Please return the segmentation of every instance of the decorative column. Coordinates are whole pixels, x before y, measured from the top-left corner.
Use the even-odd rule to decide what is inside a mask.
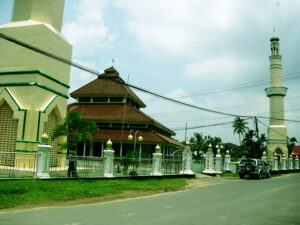
[[[294,170],[293,159],[291,154],[290,153],[289,162],[289,170]]]
[[[150,175],[156,176],[160,176],[163,174],[161,173],[162,167],[162,156],[161,149],[159,145],[158,145],[155,147],[155,151],[157,152],[153,153],[152,173]]]
[[[217,148],[217,153],[215,159],[215,173],[220,174],[222,174],[222,158],[220,148],[219,150],[218,146],[216,146]]]
[[[229,153],[229,149],[228,151],[227,149],[224,161],[224,164],[223,171],[230,171],[229,165],[231,161],[231,157]]]
[[[280,169],[285,171],[286,169],[286,161],[285,154],[283,154],[281,161],[281,168]]]
[[[52,146],[48,145],[48,135],[44,133],[41,138],[41,144],[38,145],[38,150],[37,169],[37,175],[36,173],[37,178],[50,178],[49,172],[50,164],[50,157],[51,147]]]
[[[114,161],[114,150],[112,148],[112,143],[110,139],[109,139],[106,144],[106,149],[104,151],[104,177],[114,177],[113,173]]]
[[[184,151],[183,149],[182,158],[182,165],[183,167],[181,172],[180,170],[180,174],[194,174],[194,172],[192,170],[192,154],[189,144],[189,142],[187,142]]]
[[[212,150],[212,146],[213,145],[209,144],[208,149],[206,153],[205,168],[206,169],[202,172],[205,174],[215,174],[214,167],[214,155]]]
[[[295,170],[299,170],[299,160],[298,156],[296,156],[295,161]]]
[[[272,170],[274,171],[278,171],[278,159],[276,153],[275,153],[273,157],[273,161]]]

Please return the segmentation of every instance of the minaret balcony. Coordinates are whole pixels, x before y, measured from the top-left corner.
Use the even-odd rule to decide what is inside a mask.
[[[288,88],[284,87],[270,87],[265,89],[266,94],[268,97],[275,96],[284,96],[282,97],[286,96],[286,95]]]

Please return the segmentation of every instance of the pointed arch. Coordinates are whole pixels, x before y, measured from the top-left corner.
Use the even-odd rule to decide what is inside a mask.
[[[7,103],[10,108],[12,109],[13,113],[13,118],[18,120],[18,124],[17,139],[22,140],[24,139],[25,132],[26,118],[27,114],[27,110],[22,107],[20,103],[14,95],[9,88],[5,88],[1,91],[0,92],[0,106],[6,103]]]

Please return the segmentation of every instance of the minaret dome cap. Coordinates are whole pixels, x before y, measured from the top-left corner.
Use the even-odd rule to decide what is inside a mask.
[[[277,35],[274,35],[270,38],[270,42],[277,41],[279,41],[279,37]]]

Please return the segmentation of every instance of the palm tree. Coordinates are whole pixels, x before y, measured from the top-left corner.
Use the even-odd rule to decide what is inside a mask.
[[[234,132],[233,130],[234,135],[236,133],[238,133],[239,137],[240,147],[241,145],[241,134],[244,134],[248,129],[247,124],[249,123],[246,120],[241,118],[237,116],[238,117],[235,117],[233,124]]]
[[[62,124],[57,126],[54,130],[51,137],[54,139],[63,136],[67,136],[67,142],[61,145],[63,148],[67,148],[67,155],[69,155],[70,159],[69,161],[68,176],[77,176],[76,169],[76,147],[79,142],[84,141],[90,141],[90,133],[94,136],[98,133],[98,128],[95,122],[91,121],[82,121],[78,112],[73,111],[68,113]]]

